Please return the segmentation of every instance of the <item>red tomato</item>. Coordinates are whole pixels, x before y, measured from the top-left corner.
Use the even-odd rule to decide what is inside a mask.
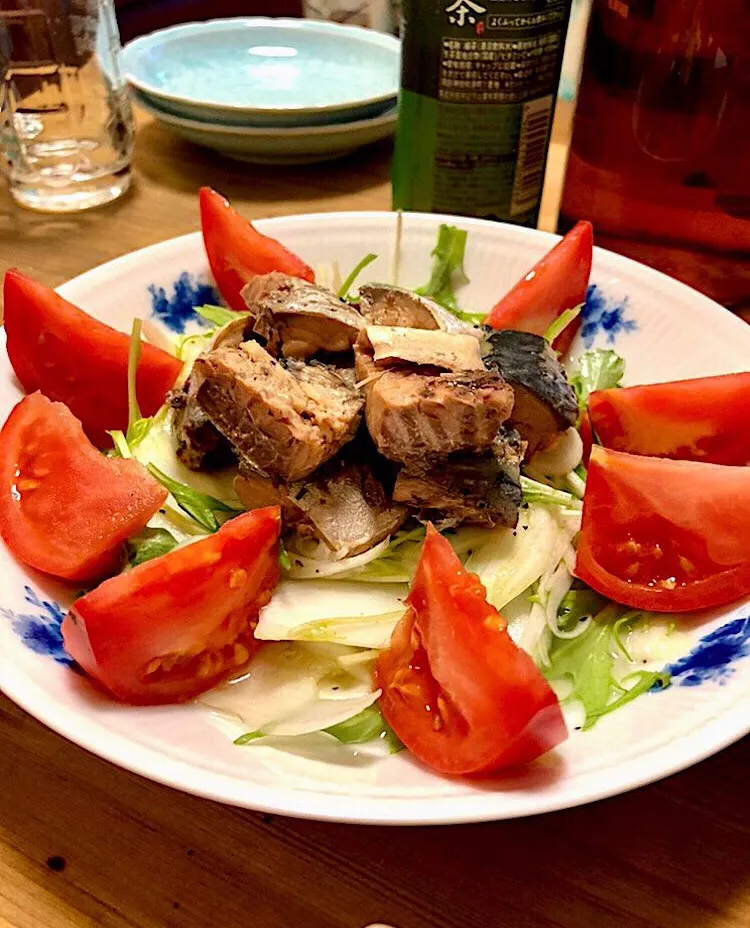
[[[579,221],[560,242],[537,263],[495,306],[486,317],[485,323],[495,329],[515,329],[543,336],[553,321],[564,311],[585,302],[592,262],[593,232],[591,222]],[[554,348],[562,354],[567,352],[580,324],[576,321],[568,326],[554,342]]]
[[[134,704],[155,704],[184,701],[204,692],[247,664],[261,643],[253,638],[259,611],[269,600],[280,575],[278,542],[281,523],[278,506],[242,514],[223,525],[217,533],[148,561],[107,581],[75,602],[61,625],[65,648],[78,664],[117,699]]]
[[[750,465],[750,430],[746,427],[750,417],[750,372],[720,376],[594,392],[589,398],[589,409],[593,425],[602,444],[606,447],[630,453],[729,465]]]
[[[587,466],[589,461],[592,447],[594,443],[594,436],[590,417],[588,411],[584,410],[581,415],[578,428],[582,443],[583,448],[582,455],[582,462]]]
[[[578,543],[576,574],[597,592],[633,608],[665,612],[681,612],[726,604],[750,593],[750,549],[746,541],[750,520],[750,468],[723,466],[625,454],[594,446],[588,468],[581,535]]]
[[[127,373],[129,337],[96,320],[64,299],[51,289],[11,269],[5,275],[4,306],[8,356],[17,376],[27,393],[39,390],[51,399],[63,402],[81,422],[88,436],[101,448],[112,444],[105,430],[126,429],[128,420]],[[153,415],[163,403],[181,368],[180,361],[159,349],[144,343],[137,372],[137,395],[143,416]]]
[[[241,290],[255,276],[276,271],[314,282],[314,272],[309,266],[277,241],[258,232],[251,223],[240,215],[221,194],[210,188],[202,187],[199,194],[202,233],[209,264],[215,281],[224,300],[235,311],[247,311],[247,306],[241,295]]]
[[[0,533],[11,551],[19,560],[49,574],[76,581],[97,579],[119,567],[123,541],[141,530],[166,499],[167,493],[137,461],[103,457],[87,439],[78,421],[63,404],[51,402],[39,392],[25,398],[14,408],[0,433]]]
[[[385,718],[408,749],[425,764],[445,774],[466,775],[485,773],[530,761],[561,743],[568,736],[558,700],[528,654],[515,645],[500,614],[486,602],[484,590],[476,576],[465,571],[448,542],[430,524],[407,602],[408,610],[394,632],[389,649],[380,653],[377,665],[378,684],[383,690],[380,703]]]

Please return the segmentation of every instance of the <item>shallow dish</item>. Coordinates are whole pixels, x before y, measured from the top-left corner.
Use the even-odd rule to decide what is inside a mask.
[[[258,17],[215,20],[181,25],[158,31],[131,41],[123,50],[123,68],[130,83],[155,104],[177,116],[229,125],[286,126],[318,125],[372,117],[394,105],[398,89],[400,53],[399,41],[394,37],[363,28],[303,20]]]
[[[395,107],[380,116],[348,123],[294,128],[259,128],[226,126],[198,121],[172,115],[144,98],[138,91],[133,91],[136,102],[173,133],[188,141],[214,150],[233,159],[252,163],[289,165],[315,163],[348,155],[362,147],[393,135],[398,120]]]
[[[239,748],[212,722],[206,708],[196,705],[153,708],[128,708],[103,698],[66,665],[59,638],[59,623],[72,591],[18,565],[5,549],[0,550],[0,686],[8,696],[63,736],[127,769],[191,793],[250,808],[321,819],[398,824],[452,823],[510,818],[564,808],[623,792],[691,765],[745,735],[750,727],[750,627],[747,602],[683,620],[690,632],[683,662],[673,668],[673,685],[665,691],[645,695],[585,732],[573,731],[563,747],[527,772],[477,783],[440,778],[403,754],[373,763],[354,757],[345,766],[260,745]],[[708,299],[648,268],[597,248],[587,310],[575,352],[585,347],[612,345],[626,359],[629,384],[745,370],[750,352],[750,329]],[[192,323],[191,306],[214,298],[199,233],[138,251],[84,274],[60,288],[64,296],[125,331],[134,315],[153,316],[177,332]],[[370,269],[372,279],[390,278],[397,220],[389,213],[336,213],[259,221],[257,228],[278,238],[312,264],[337,260],[346,270],[370,250],[380,255]],[[460,295],[465,310],[485,310],[555,241],[551,234],[486,222],[450,218],[469,232],[466,267],[471,282]],[[405,215],[400,280],[409,287],[429,277],[430,255],[441,216]],[[22,396],[0,344],[0,421]]]

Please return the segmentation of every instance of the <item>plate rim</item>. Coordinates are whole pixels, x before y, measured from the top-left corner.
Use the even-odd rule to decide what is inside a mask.
[[[67,720],[72,710],[51,700],[44,690],[15,664],[0,662],[0,687],[10,699],[43,724],[67,740],[113,764],[145,778],[200,797],[253,810],[324,821],[384,825],[464,824],[525,817],[574,807],[618,795],[665,778],[694,765],[741,739],[750,732],[750,712],[743,721],[739,712],[711,715],[691,737],[679,734],[644,754],[627,758],[605,777],[593,769],[567,792],[531,789],[524,795],[526,805],[503,808],[502,791],[496,793],[480,790],[464,795],[411,798],[326,792],[295,786],[278,787],[255,783],[241,795],[249,780],[192,766],[189,761],[161,753],[151,745],[134,744],[127,736],[109,731],[105,717],[84,716],[82,708],[76,709],[76,724],[72,732]],[[135,250],[92,268],[56,288],[61,295],[74,297],[76,288],[97,286],[113,274],[124,273],[129,265],[150,257],[200,246],[201,234],[198,230]],[[277,227],[326,221],[340,223],[395,223],[398,215],[390,211],[358,211],[294,214],[255,221],[261,231],[273,232]],[[595,251],[615,260],[615,267],[637,268],[637,273],[662,284],[666,292],[689,293],[691,300],[730,316],[748,339],[747,325],[704,295],[650,267],[598,247]],[[503,227],[507,234],[549,246],[561,238],[556,234],[507,224],[439,214],[403,213],[404,217],[435,226],[444,220],[470,228]],[[748,701],[748,695],[741,694],[738,704]],[[4,345],[4,330],[0,342]]]
[[[281,106],[267,107],[230,103],[219,103],[163,90],[133,71],[141,55],[156,43],[208,28],[212,32],[242,28],[278,27],[282,30],[299,29],[305,31],[342,36],[341,30],[353,30],[356,41],[394,51],[397,60],[400,56],[400,41],[393,36],[352,24],[343,24],[299,18],[257,16],[217,18],[201,22],[195,21],[158,29],[133,39],[123,47],[121,58],[124,73],[128,82],[142,93],[176,104],[186,105],[219,113],[225,111],[259,117],[302,117],[306,114],[318,117],[363,109],[396,100],[398,92],[398,79],[392,91],[368,97],[355,98],[341,103],[312,106]]]

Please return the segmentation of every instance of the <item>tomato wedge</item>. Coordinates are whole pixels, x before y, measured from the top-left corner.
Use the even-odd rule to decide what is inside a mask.
[[[240,291],[255,276],[276,271],[314,282],[314,273],[312,268],[274,239],[259,233],[251,223],[240,215],[221,194],[210,188],[204,187],[200,189],[199,198],[202,231],[206,253],[213,276],[223,298],[233,310],[242,312],[248,310]]]
[[[543,336],[553,321],[563,312],[585,302],[592,264],[593,230],[591,223],[581,220],[494,306],[485,319],[485,323],[495,329],[515,329]],[[562,354],[568,350],[579,326],[578,320],[567,326],[554,342],[554,348]]]
[[[602,444],[611,449],[637,454],[728,465],[750,465],[750,431],[747,426],[750,419],[750,373],[734,374],[594,392],[589,396],[589,410],[593,425]]]
[[[54,291],[15,270],[6,272],[4,288],[4,307],[8,354],[15,373],[27,393],[39,390],[52,400],[63,402],[81,422],[88,436],[101,448],[112,444],[106,430],[126,429],[128,420],[127,390],[128,336],[93,318],[64,299]],[[153,346],[143,343],[137,373],[137,395],[143,416],[153,415],[163,403],[181,368],[179,360]]]
[[[408,749],[426,765],[451,776],[481,774],[530,761],[555,747],[568,736],[557,698],[529,656],[513,642],[499,613],[486,602],[485,592],[477,577],[465,571],[448,542],[430,524],[407,602],[407,611],[394,632],[390,646],[378,656],[377,681],[382,690],[380,704],[385,718]]]
[[[215,534],[151,560],[109,580],[74,602],[61,627],[65,648],[82,669],[119,700],[134,704],[157,704],[187,700],[212,687],[247,664],[261,643],[253,638],[259,611],[270,599],[280,575],[278,542],[281,524],[279,507],[269,507],[240,515],[223,525]]]
[[[14,408],[0,433],[0,533],[11,551],[18,559],[41,571],[69,580],[88,581],[117,570],[122,556],[122,544],[130,536],[139,532],[167,498],[167,492],[134,460],[110,459],[101,455],[87,439],[78,421],[63,404],[51,402],[39,392],[25,398]]]
[[[750,593],[750,549],[747,542],[747,528],[750,523],[750,468],[725,466],[625,454],[594,446],[589,463],[581,532],[577,552],[576,574],[596,591],[620,603],[648,611],[681,612],[726,604]]]

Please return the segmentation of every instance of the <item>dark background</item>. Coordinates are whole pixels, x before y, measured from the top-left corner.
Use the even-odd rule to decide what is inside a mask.
[[[301,16],[301,0],[115,0],[122,43],[126,42],[135,37],[154,30],[181,23],[236,16]]]

